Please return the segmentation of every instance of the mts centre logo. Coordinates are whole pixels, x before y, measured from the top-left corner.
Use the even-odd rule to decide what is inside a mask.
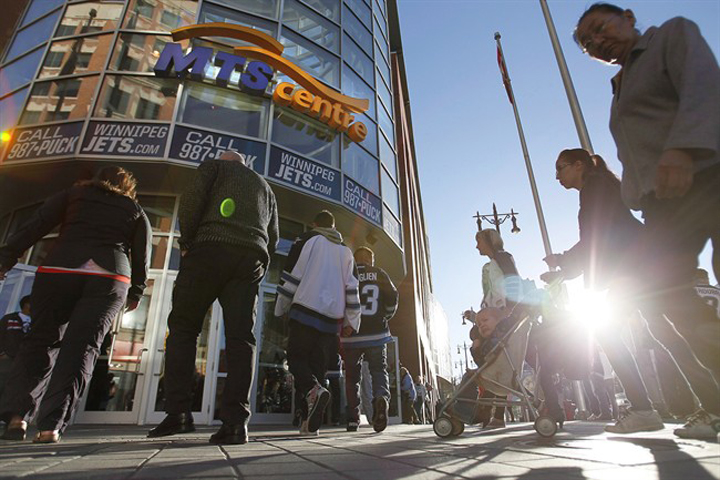
[[[212,48],[197,46],[185,53],[179,43],[166,43],[153,70],[157,76],[184,78],[200,81],[206,79],[205,70],[209,64],[219,68],[213,82],[218,86],[238,89],[244,92],[261,96],[270,95],[274,102],[315,118],[337,131],[346,132],[351,141],[362,142],[367,134],[367,128],[362,122],[356,121],[353,113],[362,113],[368,110],[369,100],[346,96],[320,82],[292,62],[282,57],[284,46],[272,37],[254,29],[234,24],[215,22],[182,27],[171,32],[173,40],[178,41],[199,37],[218,36],[240,40],[253,44],[258,47],[239,46],[234,48],[233,54],[222,51],[215,52]],[[271,83],[276,71],[281,72],[297,83],[282,82],[273,87]],[[230,83],[231,75],[237,72],[240,76],[236,86]]]

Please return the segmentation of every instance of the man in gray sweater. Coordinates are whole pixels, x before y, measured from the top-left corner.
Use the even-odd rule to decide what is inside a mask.
[[[168,319],[169,335],[167,339],[164,383],[166,419],[148,433],[150,438],[194,431],[192,407],[197,337],[201,331],[205,314],[217,298],[223,309],[226,343],[227,377],[223,394],[220,417],[224,425],[209,440],[216,444],[241,444],[247,442],[247,423],[250,416],[250,392],[254,376],[256,340],[253,333],[259,285],[278,242],[278,216],[274,193],[264,179],[244,164],[242,156],[229,150],[218,159],[206,161],[199,166],[193,179],[182,196],[179,209],[181,262],[173,293],[173,307]]]

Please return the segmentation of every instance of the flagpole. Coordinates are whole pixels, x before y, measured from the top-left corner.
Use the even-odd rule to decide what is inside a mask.
[[[499,32],[496,32],[494,37],[497,43],[498,55],[498,60],[508,96],[513,107],[516,123],[524,157],[527,172],[533,196],[536,211],[543,241],[546,255],[552,254],[552,250],[540,199],[526,142],[517,106],[507,70],[500,40],[501,36]]]
[[[546,0],[540,0],[540,3],[546,23],[548,31],[565,89],[568,100],[579,138],[582,147],[592,154],[594,152],[574,87],[563,53],[551,15],[548,5]]]

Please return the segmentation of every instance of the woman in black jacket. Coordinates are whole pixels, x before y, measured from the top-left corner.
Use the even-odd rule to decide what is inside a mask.
[[[37,413],[38,434],[34,441],[38,443],[53,443],[59,440],[91,376],[100,346],[113,321],[126,303],[128,311],[136,308],[145,286],[151,246],[151,228],[145,213],[135,200],[136,182],[130,173],[119,167],[103,167],[92,180],[79,182],[72,187],[48,198],[29,221],[0,248],[0,281],[17,262],[22,253],[60,224],[60,235],[42,265],[38,267],[31,294],[31,314],[33,329],[22,345],[12,367],[6,388],[0,401],[0,418],[7,422],[4,440],[24,440],[28,422]]]
[[[620,337],[621,321],[628,319],[637,312],[639,303],[636,295],[638,284],[638,272],[643,262],[653,261],[643,256],[641,240],[643,226],[622,202],[619,179],[608,169],[603,159],[582,149],[569,149],[561,152],[556,162],[556,178],[566,188],[580,191],[580,208],[578,216],[580,233],[580,242],[564,253],[550,255],[544,259],[550,268],[560,267],[559,271],[547,272],[540,277],[548,283],[560,278],[569,279],[584,274],[585,287],[599,290],[608,289],[608,297],[613,301],[615,321],[603,326],[596,326],[595,335],[622,384],[632,408],[613,425],[607,426],[605,430],[614,433],[628,433],[663,429],[663,423],[657,412],[653,409],[634,358]],[[697,361],[687,345],[665,319],[659,318],[649,322],[652,333],[672,355],[702,404],[714,409],[720,391],[712,377]],[[682,437],[682,432],[675,432]]]

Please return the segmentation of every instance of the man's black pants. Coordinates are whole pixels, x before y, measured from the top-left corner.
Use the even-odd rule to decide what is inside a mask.
[[[13,415],[18,415],[29,421],[38,409],[37,424],[40,431],[65,429],[92,374],[100,346],[114,319],[119,313],[125,302],[129,285],[113,279],[94,275],[46,273],[37,273],[31,295],[31,316],[33,320],[30,333],[24,340],[14,361],[0,405],[3,419],[7,420]]]
[[[714,374],[716,380],[720,380],[720,325],[712,308],[703,302],[693,287],[699,256],[709,239],[720,239],[720,164],[694,175],[692,189],[682,198],[658,200],[651,193],[643,199],[642,210],[645,222],[645,240],[643,245],[646,250],[642,271],[643,288],[640,297],[642,312],[649,322],[666,315],[677,330],[685,339],[700,362]],[[710,411],[718,409],[704,404]]]
[[[258,251],[226,244],[206,242],[195,245],[181,258],[180,268],[173,292],[173,305],[168,320],[169,334],[166,347],[165,374],[166,412],[172,414],[190,412],[192,407],[197,338],[201,331],[205,314],[217,298],[223,310],[225,333],[225,348],[228,373],[222,399],[220,418],[226,424],[246,423],[250,415],[250,391],[254,377],[256,340],[253,332],[256,315],[258,286],[266,270]]]
[[[288,366],[295,379],[295,386],[302,398],[299,406],[305,419],[307,415],[307,407],[304,396],[317,384],[323,385],[327,370],[329,351],[337,351],[338,335],[334,334],[323,333],[313,328],[300,323],[294,320],[290,320],[289,327],[289,336],[287,353],[288,359]]]

